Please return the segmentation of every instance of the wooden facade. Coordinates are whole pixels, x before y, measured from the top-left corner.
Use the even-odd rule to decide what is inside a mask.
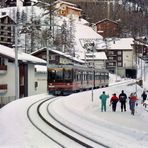
[[[5,6],[8,7],[15,7],[16,5],[16,1],[18,0],[5,0]]]
[[[100,21],[96,23],[95,24],[97,33],[101,35],[105,38],[114,37],[119,37],[119,26],[117,22],[107,19],[105,19]]]
[[[134,44],[135,52],[136,52],[138,56],[144,56],[148,57],[148,44],[146,36],[144,39],[135,39],[134,43],[136,44]]]
[[[0,18],[0,44],[1,44],[8,47],[12,47],[12,46],[14,43],[14,27],[10,25],[14,25],[16,23],[7,15],[2,15]]]
[[[123,50],[107,50],[107,55],[108,61],[106,67],[107,65],[107,69],[112,68],[117,66],[118,67],[123,67]]]
[[[79,60],[75,58],[60,51],[51,49],[48,49],[49,50],[49,64],[50,66],[57,65],[68,65],[77,64],[82,65],[86,63],[82,60]],[[43,49],[33,52],[32,55],[42,59],[45,60],[47,60],[47,50],[46,48],[43,48]]]
[[[78,17],[78,19],[81,15],[81,11],[83,11],[75,6],[77,5],[74,4],[62,1],[61,0],[58,4],[57,2],[57,7],[59,7],[58,12],[59,15],[61,16],[70,17],[68,16],[72,17],[70,16],[74,17]]]

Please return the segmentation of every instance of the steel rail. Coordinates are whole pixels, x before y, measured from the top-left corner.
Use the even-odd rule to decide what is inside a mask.
[[[47,111],[50,116],[57,122],[66,128],[81,136],[93,142],[106,148],[110,148],[110,147],[106,145],[91,138],[73,129],[64,124],[52,115],[52,113],[48,110],[49,106],[50,104],[51,106],[51,102],[52,103],[56,100],[52,100],[48,105],[47,107]]]
[[[54,125],[48,121],[46,120],[48,119],[44,118],[40,112],[40,107],[47,101],[49,100],[45,100],[41,102],[38,106],[37,111],[40,117],[44,122],[55,130],[62,134],[68,138],[83,146],[89,148],[93,148],[91,145],[87,144],[86,143],[82,141],[77,138],[76,138],[73,136],[67,133]]]
[[[45,136],[52,140],[54,142],[58,145],[63,148],[65,148],[63,145],[51,137],[52,136],[47,135],[47,133],[46,133],[33,122],[29,113],[31,108],[37,103],[43,100],[45,101],[45,97],[44,99],[39,100],[30,105],[27,110],[27,116],[32,125]],[[53,97],[51,98],[46,99],[46,101],[52,99],[56,97]]]

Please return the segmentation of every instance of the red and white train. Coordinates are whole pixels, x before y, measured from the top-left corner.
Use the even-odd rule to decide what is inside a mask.
[[[94,69],[79,65],[60,65],[53,68],[48,68],[48,86],[49,92],[50,94],[59,95],[65,95],[86,90],[92,89],[92,86],[94,89],[98,88],[107,87],[109,83],[109,74],[107,70]]]

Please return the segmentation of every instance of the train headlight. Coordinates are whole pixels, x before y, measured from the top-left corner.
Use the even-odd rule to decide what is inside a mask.
[[[71,83],[67,83],[68,87],[70,84]]]
[[[51,85],[52,85],[52,83],[48,84]]]

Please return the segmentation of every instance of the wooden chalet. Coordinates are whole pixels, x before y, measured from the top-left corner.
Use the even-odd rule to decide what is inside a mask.
[[[104,38],[115,37],[119,37],[119,27],[118,23],[109,19],[104,19],[95,23],[95,27],[98,34],[102,35]]]
[[[63,1],[59,0],[59,2],[58,0],[56,6],[58,9],[58,13],[60,16],[71,17],[75,17],[79,18],[81,15],[81,11],[83,11],[79,8],[77,8],[77,6],[75,4]]]
[[[40,58],[44,60],[47,60],[47,50],[49,50],[49,66],[60,65],[69,65],[76,64],[81,65],[85,64],[85,61],[78,59],[69,55],[67,55],[67,54],[57,50],[49,48],[43,48],[41,49],[36,51],[32,53],[32,55]]]
[[[4,13],[4,15],[3,13],[1,17],[0,15],[0,44],[8,47],[12,47],[12,46],[14,43],[14,26],[13,26],[15,23],[9,16]]]

